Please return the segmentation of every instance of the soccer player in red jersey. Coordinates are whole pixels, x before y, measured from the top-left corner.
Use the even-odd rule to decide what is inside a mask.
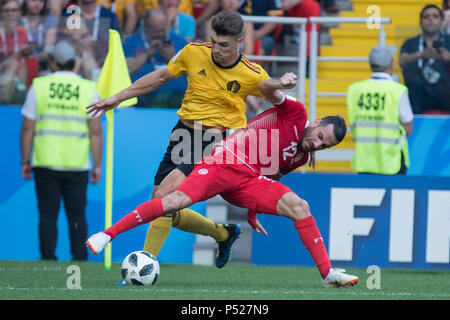
[[[345,270],[332,268],[323,240],[311,213],[308,203],[293,192],[286,186],[277,181],[281,176],[308,162],[309,155],[317,151],[334,146],[342,141],[347,131],[344,119],[339,116],[331,116],[308,123],[306,107],[297,99],[284,94],[281,89],[293,88],[296,84],[297,76],[292,73],[287,73],[278,80],[268,80],[261,83],[258,88],[275,107],[266,111],[252,120],[245,129],[241,129],[217,144],[211,154],[195,165],[194,170],[178,187],[175,191],[160,199],[155,199],[143,203],[111,227],[90,237],[86,242],[94,254],[100,252],[113,239],[119,234],[144,223],[220,194],[225,200],[234,205],[248,208],[247,219],[256,232],[267,233],[256,217],[256,213],[264,213],[288,217],[292,220],[302,242],[311,255],[322,277],[324,286],[344,286],[357,284],[358,277],[344,273]],[[222,249],[224,265],[228,260],[232,243],[226,243],[227,247]]]

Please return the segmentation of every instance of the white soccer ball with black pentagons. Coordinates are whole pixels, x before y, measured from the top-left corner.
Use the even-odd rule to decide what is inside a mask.
[[[153,255],[148,252],[144,251],[136,251],[129,254],[123,261],[121,269],[122,276],[126,283],[130,285],[153,285],[157,280],[159,276],[160,270],[159,264],[157,260]]]

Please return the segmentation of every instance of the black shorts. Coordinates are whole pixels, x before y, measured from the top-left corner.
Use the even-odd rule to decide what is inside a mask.
[[[209,155],[214,144],[224,139],[227,133],[218,133],[212,134],[212,132],[193,129],[185,125],[179,120],[172,131],[168,146],[155,176],[154,185],[160,185],[164,179],[172,170],[176,168],[182,171],[187,176],[191,173],[196,162],[200,161],[204,156]]]

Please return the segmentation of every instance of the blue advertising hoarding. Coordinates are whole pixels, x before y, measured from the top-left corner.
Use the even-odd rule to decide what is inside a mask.
[[[377,265],[381,267],[425,269],[450,269],[450,177],[419,177],[397,176],[325,174],[312,174],[292,173],[282,178],[281,182],[287,185],[297,194],[308,202],[323,238],[333,265],[366,267],[370,265]],[[258,218],[269,233],[268,237],[258,234],[253,237],[252,250],[252,263],[264,265],[299,265],[314,266],[312,259],[302,244],[293,223],[288,218],[260,214]]]
[[[165,110],[129,108],[117,110],[115,115],[113,189],[113,223],[151,197],[154,175],[165,151],[173,127],[178,120],[175,110]],[[7,245],[0,246],[0,260],[40,260],[38,230],[38,212],[33,180],[29,181],[22,179],[20,173],[20,151],[19,146],[21,122],[20,107],[11,107],[1,106],[0,110],[2,143],[2,157],[0,157],[0,215],[4,231],[0,233],[0,242]],[[161,263],[192,263],[192,249],[196,236],[173,228],[158,258]],[[98,185],[89,184],[88,189],[86,214],[89,234],[103,230],[105,225],[105,159],[103,159],[102,178]],[[112,246],[112,262],[120,262],[131,251],[142,250],[148,225],[144,225],[117,237]],[[58,259],[64,261],[71,260],[67,221],[63,204],[58,217],[58,239],[56,253]],[[200,203],[191,207],[201,214],[205,214],[205,203]],[[103,261],[103,253],[95,256],[89,255],[89,261]],[[102,120],[104,139],[106,143],[106,117]]]
[[[366,266],[372,264],[388,267],[421,268],[449,268],[449,208],[448,204],[450,185],[450,117],[415,117],[414,122],[414,133],[408,140],[410,145],[411,163],[407,177],[378,177],[374,176],[310,174],[292,173],[281,180],[309,203],[330,254],[333,264],[344,266]],[[175,110],[129,108],[116,111],[115,117],[113,223],[132,210],[140,203],[149,199],[152,191],[153,178],[168,142],[170,131],[178,119]],[[21,123],[20,107],[0,106],[0,116],[2,123],[0,133],[2,137],[0,164],[0,215],[4,227],[1,235],[0,260],[35,260],[40,258],[39,251],[37,202],[34,190],[34,182],[22,179],[20,175],[20,158],[19,139]],[[269,238],[254,233],[252,262],[256,264],[312,265],[312,259],[304,248],[291,221],[285,218],[263,215],[259,216],[269,233]],[[192,263],[192,252],[195,235],[173,229],[158,258],[163,263]],[[99,185],[89,185],[87,215],[89,234],[104,229],[105,189],[105,167],[103,164],[103,177]],[[119,262],[131,251],[141,249],[148,226],[142,226],[117,237],[113,244],[112,261]],[[71,260],[65,212],[62,206],[58,221],[58,243],[56,255],[61,260]],[[193,208],[204,215],[206,205],[200,202]],[[89,257],[89,261],[103,261],[103,254]],[[104,118],[103,127],[106,135],[106,122]]]
[[[407,175],[416,176],[443,176],[450,177],[450,116],[414,116],[413,133],[408,139],[411,163],[408,169]]]

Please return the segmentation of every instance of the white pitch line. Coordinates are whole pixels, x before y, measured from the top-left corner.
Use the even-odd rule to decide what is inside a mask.
[[[66,268],[58,267],[0,267],[0,271],[61,271],[66,270]]]
[[[127,291],[134,291],[137,289],[141,291],[147,291],[153,293],[163,292],[176,293],[184,293],[188,294],[197,293],[204,293],[209,294],[213,293],[226,294],[234,293],[235,294],[249,294],[264,295],[268,294],[287,295],[313,295],[315,294],[327,296],[375,296],[398,297],[450,297],[450,293],[421,293],[399,292],[381,292],[377,290],[373,292],[347,291],[343,288],[327,288],[320,291],[292,290],[288,291],[250,290],[228,290],[192,289],[183,290],[181,289],[170,289],[149,287],[149,288],[138,287],[134,288],[119,287],[115,289],[107,288],[82,288],[81,291],[106,291],[117,292],[126,290]],[[18,288],[10,286],[0,287],[0,290],[23,291],[36,290],[43,291],[73,291],[70,289],[61,287],[39,288]]]

